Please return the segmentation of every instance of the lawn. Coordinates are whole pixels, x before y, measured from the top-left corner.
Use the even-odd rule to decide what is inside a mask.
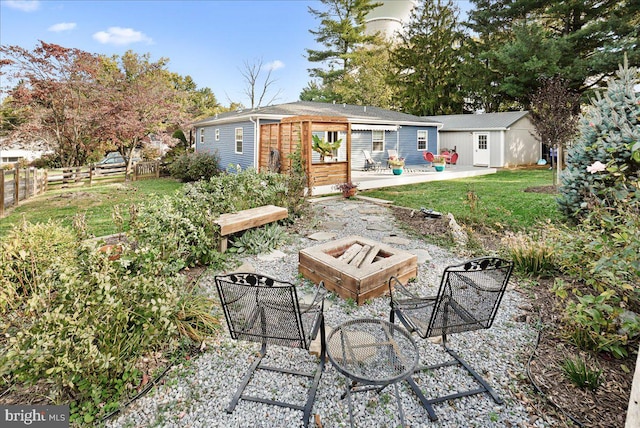
[[[147,198],[154,194],[159,195],[171,194],[181,187],[182,183],[170,178],[162,178],[129,182],[110,183],[72,188],[56,188],[22,203],[5,217],[0,220],[0,236],[4,236],[15,225],[20,223],[24,217],[30,223],[46,222],[50,219],[60,221],[66,225],[72,225],[75,214],[84,214],[88,233],[95,236],[103,236],[119,232],[116,224],[113,219],[114,207],[119,206],[124,217],[128,219],[129,206]]]
[[[546,169],[519,169],[515,170],[501,170],[495,174],[447,181],[430,182],[371,190],[366,192],[366,196],[392,200],[397,205],[418,209],[422,207],[429,208],[445,213],[452,213],[457,221],[473,226],[486,226],[499,230],[505,229],[514,231],[531,229],[548,220],[555,222],[560,220],[561,216],[556,205],[556,194],[548,193],[553,177],[553,172]],[[532,187],[547,191],[524,192]]]

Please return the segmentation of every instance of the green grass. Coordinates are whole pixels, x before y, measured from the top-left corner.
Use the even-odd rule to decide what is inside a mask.
[[[485,226],[498,230],[505,229],[515,231],[535,228],[543,221],[549,220],[553,222],[561,221],[561,216],[556,206],[556,194],[524,192],[525,188],[552,185],[553,171],[538,169],[520,169],[518,170],[501,170],[495,174],[454,180],[430,182],[367,191],[366,196],[392,200],[397,205],[418,209],[422,207],[431,208],[444,213],[452,213],[458,222],[473,226]]]
[[[162,178],[123,183],[110,183],[68,188],[56,188],[22,203],[15,209],[10,211],[8,215],[0,220],[0,237],[5,236],[12,227],[20,223],[24,217],[30,223],[46,222],[50,220],[59,220],[65,225],[71,226],[75,215],[79,213],[86,216],[87,233],[96,236],[103,236],[119,232],[112,216],[114,206],[120,206],[124,217],[128,220],[129,206],[134,203],[139,203],[154,194],[159,195],[172,194],[184,184],[172,179]]]

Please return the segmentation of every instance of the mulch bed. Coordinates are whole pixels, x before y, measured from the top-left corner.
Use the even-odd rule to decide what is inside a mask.
[[[541,279],[532,291],[531,305],[539,315],[530,317],[532,323],[539,321],[543,327],[538,345],[528,365],[529,380],[542,395],[522,397],[524,402],[544,419],[553,418],[555,422],[565,426],[577,426],[607,428],[624,426],[636,359],[635,354],[625,359],[614,359],[605,354],[586,353],[573,346],[562,334],[559,302],[555,295],[549,291],[553,284],[553,279],[547,280]],[[561,366],[566,357],[584,357],[588,363],[602,370],[604,380],[602,384],[595,392],[577,387],[563,375]],[[392,207],[396,219],[408,229],[424,236],[448,234],[448,219],[444,216],[440,219],[425,218],[420,211],[397,207]],[[500,247],[500,235],[483,232],[477,239],[486,250],[493,250]],[[528,190],[535,192],[555,193],[556,189],[553,185]]]

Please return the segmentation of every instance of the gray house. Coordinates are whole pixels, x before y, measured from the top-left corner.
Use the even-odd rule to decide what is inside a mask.
[[[342,144],[332,162],[344,162],[347,168],[362,169],[365,164],[364,151],[368,151],[374,160],[385,163],[388,157],[388,149],[397,150],[400,156],[405,158],[407,164],[424,164],[423,151],[435,152],[438,147],[438,128],[442,126],[438,121],[375,107],[299,101],[284,104],[224,113],[196,122],[196,152],[218,152],[222,166],[237,165],[243,168],[252,167],[260,168],[266,166],[265,149],[274,146],[276,140],[272,135],[273,124],[313,122],[314,126],[309,127],[310,133],[324,138],[328,141],[341,140],[349,144]],[[319,154],[309,151],[306,155],[310,157],[313,164],[320,163]],[[279,142],[279,147],[285,156],[288,150]]]
[[[496,167],[511,167],[521,165],[535,164],[544,155],[541,144],[535,137],[536,131],[529,117],[529,111],[513,111],[515,112],[429,116],[424,119],[444,124],[439,131],[439,150],[456,151],[459,155],[457,165],[466,165]]]

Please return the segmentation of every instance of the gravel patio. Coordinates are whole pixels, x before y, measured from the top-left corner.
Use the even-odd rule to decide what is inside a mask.
[[[425,411],[405,382],[399,386],[407,424],[412,427],[550,427],[554,422],[535,414],[520,398],[532,392],[525,374],[525,364],[535,345],[537,332],[527,321],[532,307],[512,278],[492,329],[451,335],[448,344],[485,377],[506,403],[497,406],[486,394],[469,397],[434,405],[438,421],[430,422]],[[158,385],[105,424],[109,427],[288,427],[301,426],[301,412],[257,403],[242,401],[231,415],[225,409],[259,345],[232,341],[225,327],[217,342],[209,343],[202,354],[171,369]],[[418,280],[410,286],[418,294],[435,295],[443,269],[448,265],[471,258],[462,251],[450,251],[426,243],[396,226],[390,209],[367,201],[325,198],[313,203],[314,216],[298,234],[292,234],[291,242],[285,247],[270,254],[246,257],[240,270],[252,270],[284,280],[297,282],[298,250],[320,243],[308,237],[321,231],[320,239],[358,235],[383,242],[418,255]],[[349,426],[347,399],[340,399],[345,387],[345,378],[328,363],[319,385],[313,412],[315,421],[325,428]],[[395,399],[390,388],[381,393],[363,392],[354,395],[354,418],[356,427],[391,427],[400,425]],[[330,293],[325,304],[325,319],[329,328],[351,319],[366,317],[389,319],[389,296],[378,297],[359,307]],[[431,375],[423,372],[415,377],[427,395],[454,392],[456,386],[467,387],[469,378],[458,369],[448,368]],[[314,364],[306,351],[286,348],[270,347],[271,365],[283,365],[303,370]],[[265,387],[273,397],[304,400],[301,388],[287,380],[262,377],[251,383]],[[434,364],[447,358],[440,345],[415,337],[423,363]],[[212,272],[207,272],[199,281],[217,299]]]

